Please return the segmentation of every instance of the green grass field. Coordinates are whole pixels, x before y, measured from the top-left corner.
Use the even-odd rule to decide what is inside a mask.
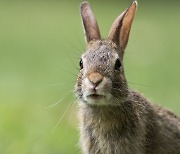
[[[79,10],[80,0],[74,1],[49,1],[0,1],[0,154],[76,154],[80,153],[78,146],[78,134],[77,106],[73,92],[75,82],[80,55],[85,49],[84,37],[80,19]],[[170,1],[147,1],[139,0],[139,6],[132,29],[129,44],[126,51],[125,61],[125,66],[126,76],[130,87],[134,88],[140,91],[151,100],[170,109],[180,115],[180,38],[180,3],[178,0]],[[96,1],[89,0],[97,17],[100,27],[102,35],[106,37],[113,21],[130,3],[130,1],[121,0],[105,1]],[[53,106],[57,101],[59,104]]]

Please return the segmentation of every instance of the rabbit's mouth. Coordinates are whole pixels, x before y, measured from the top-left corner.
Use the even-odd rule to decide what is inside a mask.
[[[102,104],[107,104],[109,102],[110,98],[110,94],[109,90],[111,87],[111,81],[105,77],[104,76],[101,82],[97,84],[98,83],[94,83],[87,78],[84,79],[82,85],[82,101],[87,103],[88,104],[95,104],[100,105],[100,104],[104,105]],[[94,77],[93,80],[95,77],[95,80],[97,76]],[[94,74],[97,75],[97,74],[98,73]]]
[[[96,93],[92,93],[88,95],[87,94],[84,98],[84,100],[87,104],[96,105],[103,105],[107,104],[108,96],[102,94]]]
[[[91,99],[96,100],[104,99],[106,97],[103,95],[95,94],[91,94],[88,96],[87,97]]]

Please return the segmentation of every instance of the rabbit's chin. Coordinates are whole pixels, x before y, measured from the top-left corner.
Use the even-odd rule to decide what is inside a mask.
[[[88,95],[84,96],[82,101],[85,103],[89,104],[90,105],[107,105],[111,104],[112,96],[109,94],[105,95],[91,94],[93,95]]]

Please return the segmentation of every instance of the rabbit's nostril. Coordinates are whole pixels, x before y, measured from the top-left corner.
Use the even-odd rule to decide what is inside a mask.
[[[95,72],[91,73],[88,77],[89,81],[96,86],[97,86],[101,83],[103,79],[103,75],[97,72]]]

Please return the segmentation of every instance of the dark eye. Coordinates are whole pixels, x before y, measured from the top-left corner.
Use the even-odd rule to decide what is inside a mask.
[[[115,63],[115,68],[116,70],[120,70],[121,64],[120,60],[118,58]]]
[[[80,69],[83,69],[83,62],[81,58],[79,63]]]

